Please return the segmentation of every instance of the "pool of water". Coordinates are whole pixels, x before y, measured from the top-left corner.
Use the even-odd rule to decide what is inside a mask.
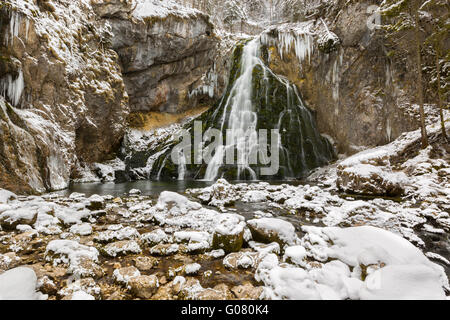
[[[58,192],[59,195],[68,196],[74,192],[82,193],[89,197],[94,194],[103,195],[111,195],[116,197],[126,195],[133,189],[137,189],[141,191],[143,196],[157,196],[164,191],[169,191],[183,193],[188,189],[195,188],[204,188],[213,184],[215,182],[198,180],[180,181],[153,181],[145,180],[143,181],[139,181],[120,183],[93,183],[71,184],[68,189]],[[296,185],[300,185],[306,183],[299,181],[270,181],[270,184],[275,185],[285,184]],[[245,183],[249,183],[249,181],[233,181],[232,184]]]

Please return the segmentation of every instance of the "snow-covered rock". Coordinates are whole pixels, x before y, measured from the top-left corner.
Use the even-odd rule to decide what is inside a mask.
[[[38,213],[37,209],[34,207],[25,207],[23,208],[4,211],[4,212],[0,214],[0,223],[1,227],[8,230],[15,229],[17,225],[31,225],[35,223],[37,219]]]
[[[338,166],[337,175],[337,184],[338,188],[346,192],[350,193],[370,195],[378,195],[399,196],[404,194],[406,185],[408,180],[406,176],[403,172],[392,172],[388,167],[379,167],[369,164],[359,164],[347,167],[346,168],[344,163]]]
[[[253,239],[258,242],[269,243],[275,242],[279,243],[282,248],[286,245],[294,245],[297,240],[297,236],[295,232],[295,227],[290,223],[284,220],[279,219],[275,218],[264,218],[260,219],[254,219],[247,222],[249,228],[252,233]]]
[[[39,300],[46,299],[46,296],[41,294],[36,291],[37,285],[37,277],[34,271],[30,268],[22,267],[18,267],[5,272],[5,273],[0,274],[0,300]]]

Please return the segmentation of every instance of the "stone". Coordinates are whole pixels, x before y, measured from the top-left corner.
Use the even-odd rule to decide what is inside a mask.
[[[254,287],[251,283],[247,282],[242,285],[236,286],[232,288],[231,287],[231,292],[234,294],[237,299],[242,300],[258,300],[263,292],[263,288],[261,287]]]
[[[390,168],[384,167],[380,167],[369,164],[357,164],[350,166],[338,166],[337,173],[337,179],[336,183],[338,188],[342,191],[355,194],[379,196],[392,196],[394,197],[403,195],[405,191],[405,186],[407,182],[407,176],[402,172],[392,172]]]
[[[143,299],[150,299],[157,291],[159,286],[159,282],[157,277],[153,275],[150,276],[144,275],[132,278],[128,283],[131,293],[136,296]]]
[[[139,245],[136,241],[130,240],[123,240],[125,241],[120,241],[108,244],[101,249],[100,250],[104,255],[112,257],[131,254],[138,254],[142,252],[142,251]]]
[[[137,268],[142,271],[148,271],[152,269],[158,265],[159,264],[159,260],[158,259],[154,257],[140,256],[141,257],[136,257],[134,260],[136,268]]]
[[[295,227],[291,223],[281,219],[275,218],[263,218],[261,219],[255,219],[247,221],[247,225],[251,231],[253,239],[258,242],[269,244],[273,242],[277,242],[282,249],[286,245],[294,245],[297,240],[297,236],[295,232]]]
[[[88,203],[86,206],[86,208],[92,211],[102,210],[105,209],[105,201],[102,196],[96,195],[92,195],[91,197],[87,199]]]
[[[28,208],[24,207],[26,208],[22,208],[14,210],[8,210],[3,212],[0,216],[0,226],[7,230],[13,230],[19,225],[32,225],[36,222],[38,214],[37,210],[34,208]]]
[[[223,249],[227,253],[239,251],[242,247],[244,242],[244,229],[246,225],[242,216],[229,214],[224,214],[220,217],[215,229],[213,237],[213,242],[212,246],[214,250]]]
[[[178,244],[160,244],[155,246],[150,249],[150,253],[153,255],[160,256],[167,256],[176,254],[179,251],[180,247]]]
[[[114,278],[117,283],[123,285],[127,285],[132,278],[138,277],[141,275],[139,271],[136,267],[130,266],[131,267],[126,267],[118,269],[115,269],[113,273]]]
[[[260,257],[258,253],[254,252],[250,252],[242,251],[244,252],[232,253],[226,256],[223,260],[223,264],[226,268],[231,269],[247,269],[256,268],[260,260]]]

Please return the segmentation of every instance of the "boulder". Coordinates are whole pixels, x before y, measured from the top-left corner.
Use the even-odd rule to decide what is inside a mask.
[[[150,299],[156,292],[158,290],[159,284],[158,278],[154,275],[149,276],[145,275],[132,278],[128,283],[131,293],[139,298],[144,299]]]
[[[227,253],[240,251],[244,242],[244,229],[246,225],[243,217],[239,215],[231,214],[223,214],[219,219],[218,223],[215,229],[213,239],[213,249],[217,250],[222,249]]]
[[[8,210],[3,212],[0,216],[0,223],[1,227],[7,230],[14,230],[17,225],[32,225],[37,221],[38,212],[36,208],[28,208],[24,207],[26,208],[21,208],[13,210]]]
[[[282,248],[287,245],[294,245],[297,240],[297,236],[295,232],[295,227],[290,223],[286,221],[276,218],[263,218],[261,219],[254,219],[247,222],[249,228],[252,234],[253,239],[258,242],[269,244],[273,242],[277,242],[280,246]]]
[[[394,172],[387,167],[381,167],[368,164],[356,164],[351,166],[338,166],[336,183],[338,188],[342,191],[355,194],[379,196],[392,196],[394,197],[403,195],[405,191],[405,186],[407,182],[407,176],[402,172]]]

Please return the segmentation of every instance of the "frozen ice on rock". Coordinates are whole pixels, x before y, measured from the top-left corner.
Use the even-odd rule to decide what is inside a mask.
[[[135,228],[127,226],[128,227],[124,227],[120,224],[121,225],[112,225],[108,227],[108,230],[98,233],[94,238],[95,242],[106,243],[115,241],[130,240],[134,240],[139,238],[139,232]]]
[[[204,208],[199,203],[191,201],[187,198],[179,194],[165,191],[160,196],[156,205],[153,209],[153,216],[157,223],[164,227],[184,228],[199,231],[204,231],[212,233],[217,223],[217,219],[220,214],[216,211]]]
[[[111,257],[115,257],[123,255],[132,254],[138,254],[142,252],[142,251],[139,245],[136,241],[132,240],[124,240],[108,244],[102,248],[102,253],[103,253],[107,256]]]

